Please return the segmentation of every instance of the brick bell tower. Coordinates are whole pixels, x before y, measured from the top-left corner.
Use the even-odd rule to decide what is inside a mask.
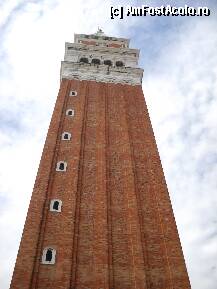
[[[15,289],[189,289],[190,285],[169,196],[155,140],[141,86],[143,70],[137,67],[139,54],[139,50],[129,48],[129,39],[107,37],[100,29],[94,35],[75,34],[74,43],[66,43],[64,60],[61,66],[61,82],[58,96],[48,132],[31,200],[10,288]]]

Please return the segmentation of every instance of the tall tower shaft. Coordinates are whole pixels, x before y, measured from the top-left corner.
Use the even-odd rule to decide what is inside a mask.
[[[139,50],[129,48],[129,39],[106,37],[100,29],[95,35],[75,34],[74,43],[66,43],[64,60],[61,65],[61,84],[46,140],[29,208],[10,288],[15,289],[163,289],[190,289],[190,285],[169,196],[155,140],[141,86],[143,70],[138,67]]]

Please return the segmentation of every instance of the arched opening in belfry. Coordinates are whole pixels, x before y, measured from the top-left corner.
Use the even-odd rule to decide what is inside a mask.
[[[116,61],[116,65],[117,67],[121,67],[124,66],[123,62],[121,61]]]
[[[94,59],[96,58],[92,59],[92,62],[91,63],[95,65],[100,65],[100,60],[98,59]]]
[[[79,62],[84,63],[89,63],[88,58],[87,58],[84,57],[80,58]]]
[[[104,63],[105,65],[112,66],[112,61],[110,60],[105,60]]]

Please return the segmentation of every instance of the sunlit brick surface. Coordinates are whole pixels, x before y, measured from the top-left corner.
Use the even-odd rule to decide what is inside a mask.
[[[190,286],[166,184],[141,86],[102,83],[93,81],[63,80],[60,89],[47,137],[28,213],[10,289],[142,289],[188,289]],[[49,246],[56,249],[56,263],[52,265],[41,264],[42,249]],[[49,212],[50,199],[62,199],[62,213]],[[56,163],[61,160],[67,162],[67,172],[56,172]],[[65,131],[72,133],[71,141],[61,141],[61,135]],[[66,116],[65,111],[69,108],[75,109],[75,117]],[[73,89],[79,93],[76,97],[69,97],[69,92]]]

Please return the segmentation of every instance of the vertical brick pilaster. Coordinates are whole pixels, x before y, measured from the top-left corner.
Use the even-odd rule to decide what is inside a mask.
[[[60,89],[44,148],[30,204],[10,289],[100,289],[190,289],[190,285],[164,176],[141,86],[101,83],[93,81],[63,80]],[[49,246],[57,250],[55,265],[40,264],[43,248]],[[61,199],[63,204],[61,213],[49,212],[49,206],[51,199]],[[55,172],[56,163],[61,160],[68,162],[66,172]],[[71,141],[61,141],[61,135],[65,130],[72,134]],[[69,107],[75,109],[75,116],[70,118],[64,114]],[[69,90],[76,90],[78,94],[69,98]]]
[[[35,266],[39,261],[39,257],[37,253],[39,248],[41,228],[43,223],[49,184],[50,180],[50,174],[52,170],[54,154],[55,154],[57,137],[59,128],[59,124],[61,117],[64,104],[65,96],[67,92],[68,84],[68,80],[63,80],[61,84],[60,89],[55,106],[43,151],[37,175],[31,199],[25,224],[16,262],[10,288],[12,289],[21,288],[25,289],[34,288],[33,281],[37,273],[34,274]]]

